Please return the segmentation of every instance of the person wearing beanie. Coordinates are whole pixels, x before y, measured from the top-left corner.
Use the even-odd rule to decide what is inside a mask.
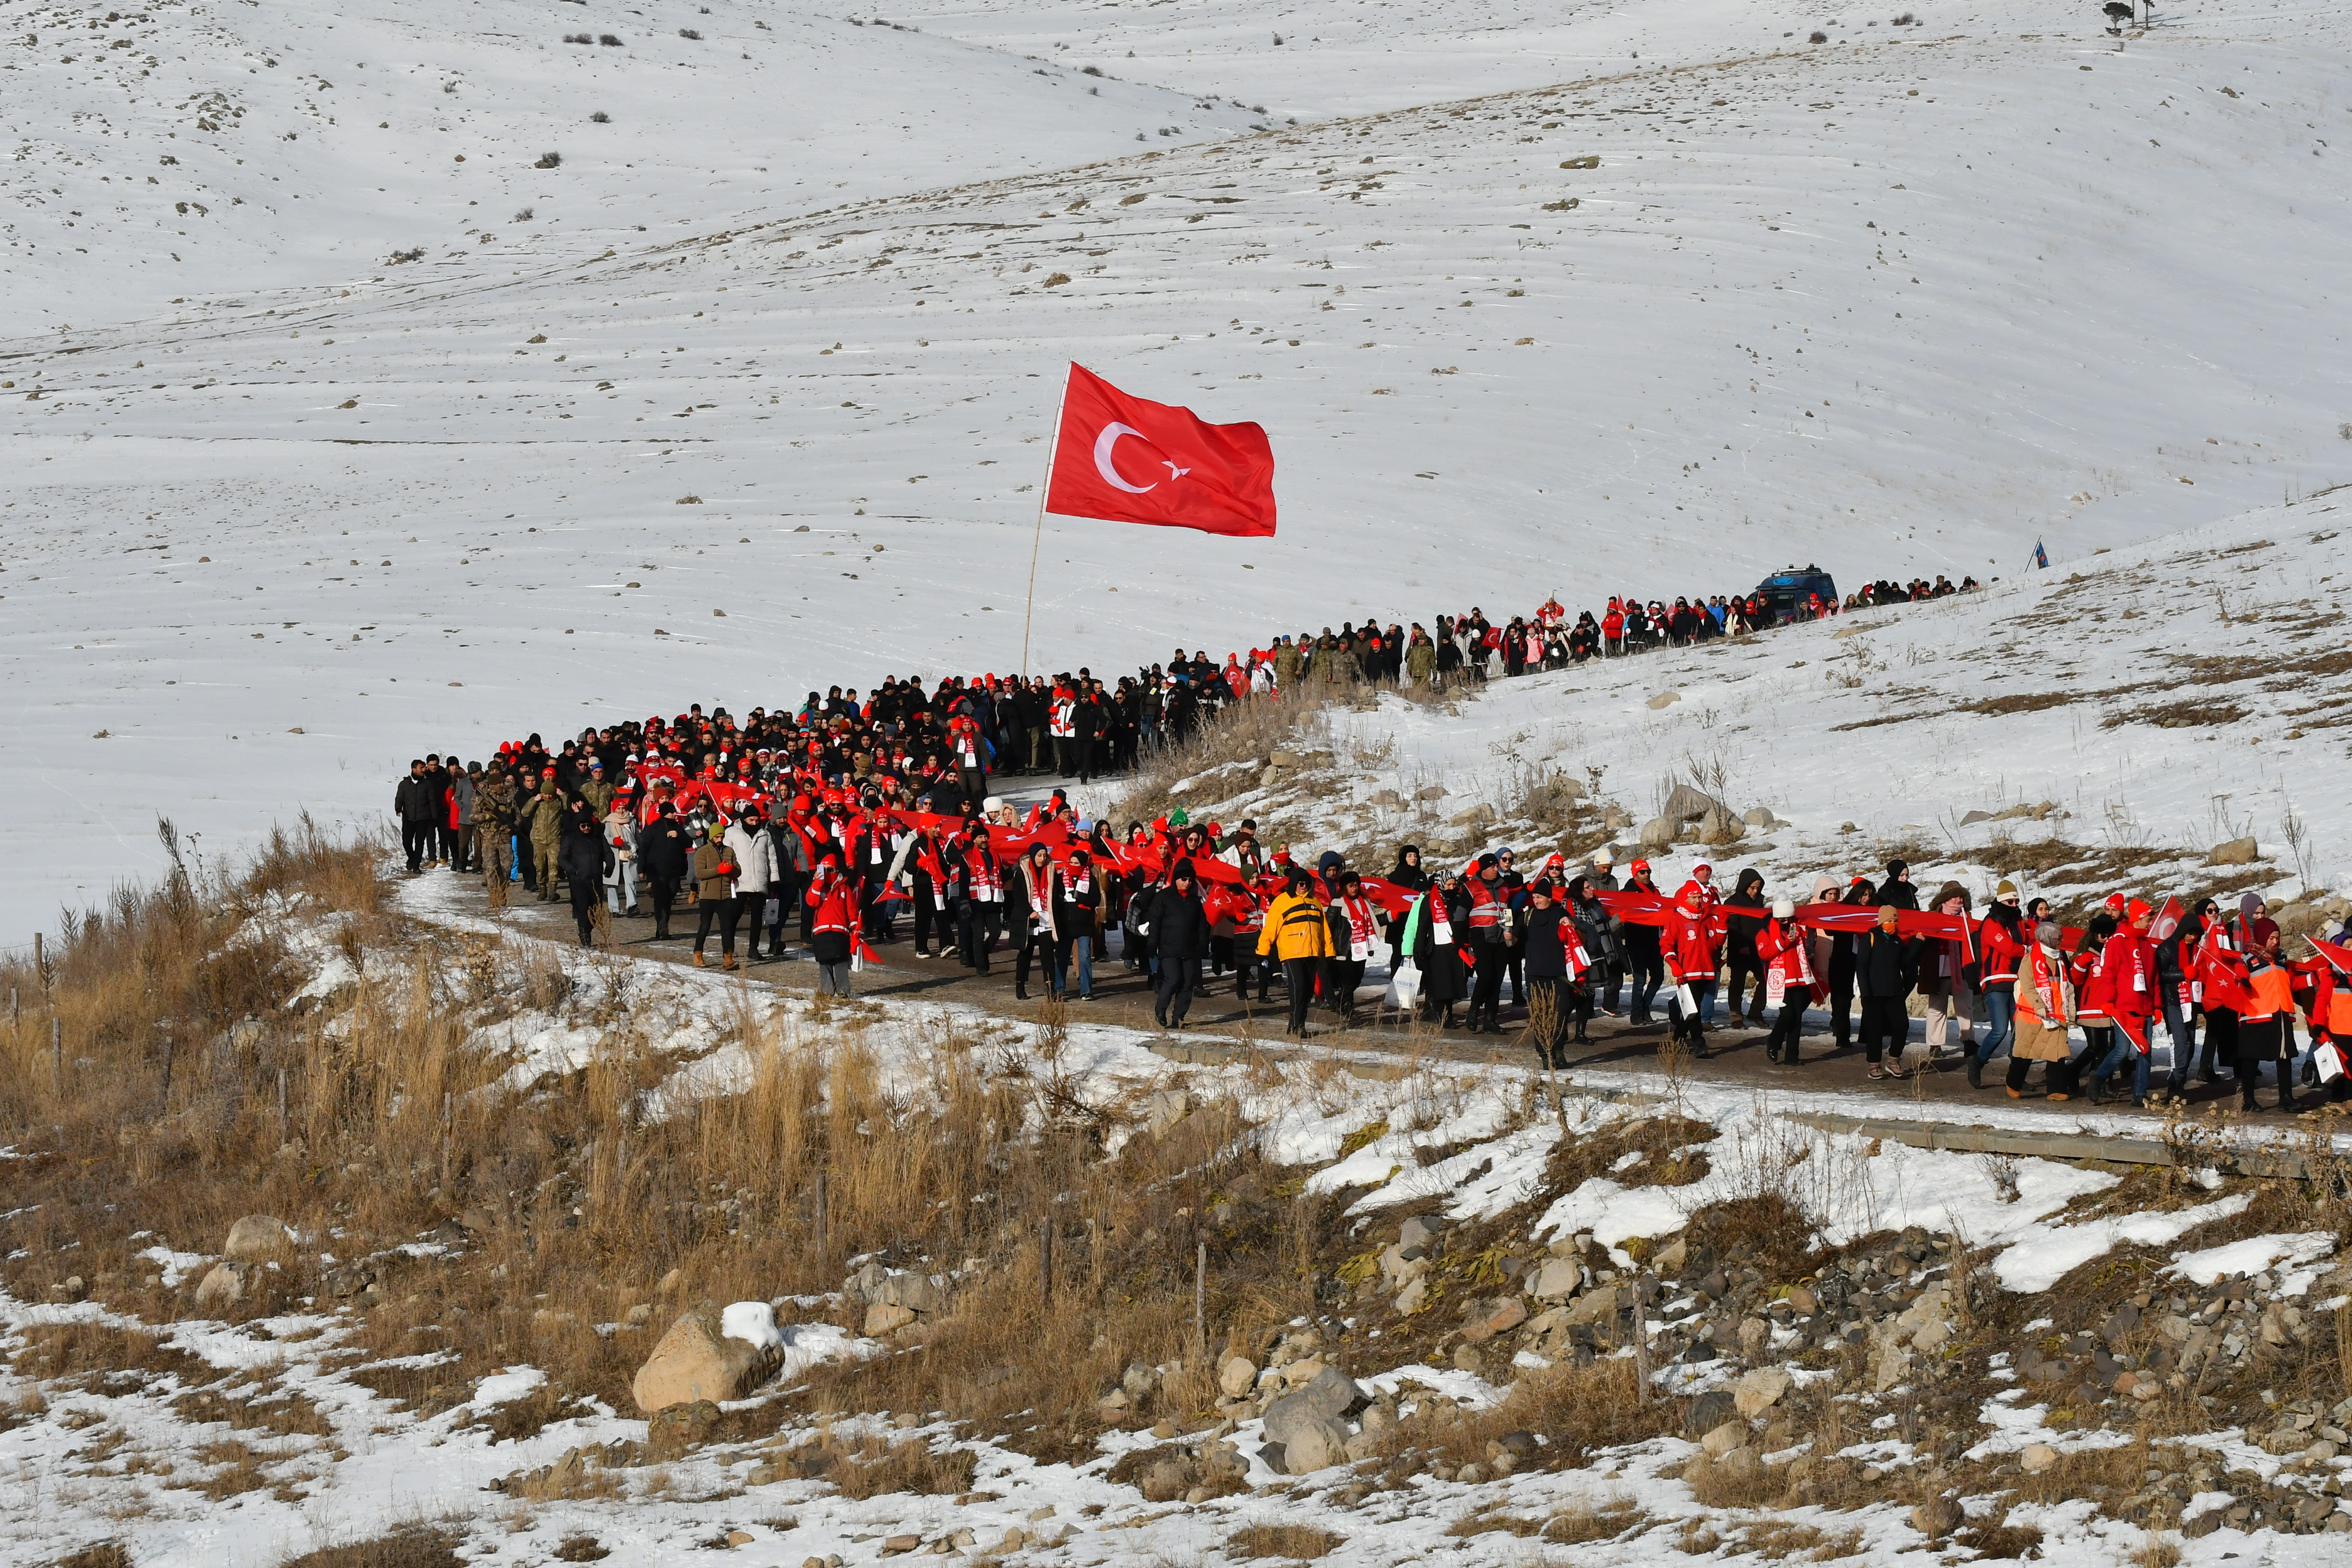
[[[1624,920],[1620,923],[1625,971],[1631,986],[1626,1022],[1633,1026],[1644,1026],[1654,1022],[1654,1002],[1665,979],[1662,945],[1662,927]],[[1636,858],[1629,868],[1627,892],[1662,900],[1664,895],[1654,883],[1649,861]],[[1612,984],[1605,1009],[1614,1014],[1617,994]]]
[[[1466,888],[1469,900],[1468,931],[1472,988],[1468,1032],[1500,1034],[1499,1013],[1501,990],[1507,968],[1512,913],[1507,894],[1502,888],[1499,858],[1489,852],[1479,857]]]
[[[1768,1002],[1780,1009],[1766,1046],[1767,1062],[1791,1067],[1800,1065],[1799,1044],[1804,1010],[1818,986],[1808,933],[1795,922],[1794,900],[1784,897],[1775,900],[1756,938],[1756,952],[1766,968],[1759,995],[1759,1006]]]
[[[1563,1026],[1573,1023],[1575,1043],[1588,1043],[1589,992],[1583,982],[1591,963],[1572,912],[1561,900],[1561,890],[1546,876],[1530,884],[1528,904],[1520,916],[1529,990],[1529,1038],[1542,1065],[1550,1069],[1564,1067]]]
[[[1909,1075],[1903,1063],[1908,1046],[1909,1021],[1905,1001],[1916,977],[1916,944],[1898,934],[1899,907],[1890,902],[1880,905],[1876,925],[1856,938],[1855,981],[1862,1000],[1861,1035],[1870,1079],[1904,1079]]]
[[[1984,1005],[1987,1023],[1985,1033],[1969,1053],[1967,1072],[1969,1087],[1981,1089],[1985,1068],[2014,1037],[2015,992],[2019,963],[2024,956],[2027,943],[2020,905],[2020,893],[2014,882],[2004,878],[1997,886],[1994,898],[1978,929],[1979,994]]]
[[[2154,910],[2141,900],[2126,901],[2124,920],[2106,942],[2100,957],[2099,980],[2116,1037],[2105,1057],[2090,1068],[2090,1100],[2095,1106],[2104,1101],[2106,1081],[2113,1074],[2128,1067],[2133,1075],[2133,1105],[2144,1108],[2149,1087],[2151,1033],[2158,982],[2153,945],[2147,930]],[[2281,1083],[2283,1105],[2293,1098],[2283,1068]]]
[[[1739,872],[1734,891],[1723,903],[1726,923],[1724,955],[1727,972],[1725,999],[1727,1024],[1737,1024],[1741,1018],[1741,1000],[1747,982],[1752,975],[1755,989],[1746,1019],[1750,1027],[1761,1027],[1766,1001],[1768,959],[1759,951],[1759,939],[1766,916],[1767,901],[1763,895],[1764,877],[1751,867]]]
[[[1717,950],[1709,921],[1710,900],[1706,889],[1694,879],[1681,888],[1658,939],[1667,978],[1675,987],[1668,1001],[1669,1038],[1685,1041],[1696,1058],[1705,1060],[1708,1055],[1704,1023],[1711,1003],[1719,967]]]
[[[1863,933],[1841,931],[1829,936],[1830,952],[1826,970],[1833,1045],[1836,1052],[1844,1051],[1850,1043],[1854,1000],[1857,991],[1857,959]],[[1855,876],[1832,901],[1850,907],[1871,907],[1876,904],[1875,889],[1867,878]]]
[[[2045,1064],[2045,1094],[2051,1081],[2061,1074],[2072,1052],[2066,1030],[2078,1012],[2065,959],[2061,948],[2062,931],[2056,923],[2045,920],[2033,928],[2033,936],[2017,970],[2015,1031],[2006,1079],[2006,1091],[2011,1099],[2021,1099],[2030,1068],[2036,1060]]]

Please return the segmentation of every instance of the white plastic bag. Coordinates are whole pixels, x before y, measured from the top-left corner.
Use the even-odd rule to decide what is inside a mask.
[[[1391,975],[1383,998],[1383,1006],[1401,1012],[1410,1012],[1417,1006],[1421,992],[1423,976],[1415,964],[1408,958]]]

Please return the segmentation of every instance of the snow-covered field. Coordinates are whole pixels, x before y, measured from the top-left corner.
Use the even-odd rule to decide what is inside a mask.
[[[1036,5],[837,17],[761,4],[628,8],[600,0],[489,16],[476,7],[159,5],[134,13],[16,6],[0,61],[5,313],[0,313],[0,674],[19,790],[4,844],[38,912],[156,868],[156,810],[221,848],[305,807],[333,822],[374,816],[404,760],[614,713],[787,700],[828,682],[1013,667],[1045,436],[1064,362],[1076,358],[1140,394],[1268,426],[1280,464],[1281,536],[1245,543],[1052,521],[1034,663],[1100,669],[1346,618],[1738,588],[1793,558],[1859,577],[1937,571],[2014,579],[2036,539],[2069,571],[2097,551],[2223,520],[2352,478],[2342,318],[2347,239],[2346,30],[2339,13],[2279,5],[2199,5],[2118,40],[2076,12],[2002,2],[1896,17],[1724,5],[1585,5],[1534,17],[1498,5]],[[2138,804],[2169,786],[2100,734],[2080,773]],[[2302,549],[2290,540],[2245,593],[2275,598]],[[1905,798],[1940,810],[1943,770],[1912,770]]]
[[[1171,1509],[1106,1476],[1122,1452],[1155,1441],[1139,1430],[1107,1434],[1097,1459],[1053,1465],[983,1442],[971,1494],[849,1500],[821,1482],[774,1478],[786,1455],[820,1430],[953,1442],[951,1430],[852,1414],[786,1424],[773,1440],[717,1444],[664,1466],[606,1469],[609,1485],[538,1500],[488,1489],[588,1447],[644,1441],[642,1417],[599,1405],[501,1441],[487,1421],[546,1381],[537,1366],[511,1364],[481,1378],[467,1403],[426,1418],[388,1404],[356,1377],[355,1317],[323,1306],[233,1326],[196,1310],[163,1331],[190,1364],[149,1380],[53,1382],[37,1405],[23,1367],[0,1373],[9,1419],[0,1426],[0,1557],[38,1563],[98,1538],[123,1541],[139,1568],[268,1567],[289,1554],[429,1521],[453,1531],[468,1561],[544,1561],[561,1542],[589,1536],[624,1563],[686,1563],[731,1528],[771,1563],[816,1557],[870,1563],[907,1536],[1045,1568],[1241,1559],[1231,1541],[1248,1525],[1279,1523],[1328,1530],[1333,1568],[1388,1568],[1437,1552],[1475,1565],[1536,1562],[1519,1536],[1452,1530],[1473,1511],[1624,1510],[1620,1527],[1542,1553],[1544,1563],[1675,1562],[1675,1542],[1756,1525],[1757,1514],[1699,1503],[1680,1469],[1698,1447],[1672,1436],[1603,1453],[1591,1468],[1475,1480],[1423,1477],[1366,1505],[1343,1469],[1288,1480],[1267,1465],[1260,1420],[1247,1416],[1209,1436],[1235,1446],[1253,1489]],[[1988,1248],[1999,1289],[2032,1292],[2123,1244],[2174,1251],[2167,1270],[2195,1286],[2252,1274],[2317,1319],[2345,1299],[2329,1233],[2251,1234],[2215,1248],[2174,1247],[2191,1228],[2243,1212],[2247,1191],[2136,1217],[2084,1214],[2119,1178],[2055,1161],[2019,1160],[2006,1197],[1987,1161],[1805,1131],[1788,1115],[1832,1102],[1799,1094],[1764,1098],[1697,1084],[1680,1092],[1680,1113],[1714,1127],[1715,1172],[1692,1185],[1643,1185],[1624,1162],[1559,1196],[1517,1242],[1531,1251],[1583,1234],[1595,1267],[1632,1268],[1627,1246],[1667,1244],[1698,1208],[1754,1192],[1759,1171],[1780,1171],[1832,1244],[1915,1226]],[[1269,1158],[1303,1170],[1312,1191],[1357,1190],[1358,1231],[1376,1245],[1386,1210],[1433,1199],[1445,1222],[1492,1220],[1534,1194],[1556,1143],[1603,1134],[1640,1111],[1598,1100],[1530,1118],[1521,1071],[1430,1062],[1398,1079],[1359,1078],[1304,1060],[1181,1068],[1149,1052],[1146,1037],[1103,1026],[1075,1026],[1058,1066],[1075,1093],[1105,1107],[1181,1085],[1196,1105],[1230,1100]],[[576,983],[564,1007],[511,1017],[466,1043],[514,1062],[498,1094],[579,1063],[580,1023],[625,984],[638,1025],[677,1068],[646,1109],[659,1118],[693,1096],[728,1092],[731,1045],[709,1048],[730,1024],[762,1017],[787,1050],[824,1049],[830,1032],[805,998],[671,966],[551,950]],[[219,1412],[177,1397],[200,1366],[240,1368],[314,1410],[322,1426],[277,1435],[238,1426],[265,1482],[206,1502],[201,1479],[221,1460]],[[1348,1346],[1349,1370],[1369,1387],[1485,1408],[1544,1363],[1528,1352],[1476,1372],[1381,1360],[1377,1335]],[[1970,1457],[1993,1461],[2039,1444],[2066,1455],[2119,1442],[2103,1428],[2052,1421],[2052,1398],[2001,1387],[1978,1418],[1992,1429]],[[2050,1562],[2111,1562],[2141,1550],[2144,1532],[2065,1500],[2011,1508],[2009,1523],[2041,1530]],[[1856,1511],[1789,1507],[1774,1517],[1853,1540],[1836,1555],[1875,1557],[1923,1546],[1900,1487]],[[779,1397],[816,1361],[886,1352],[823,1323],[830,1302],[785,1297],[770,1303],[783,1326],[788,1372],[740,1410]],[[864,1037],[916,1101],[925,1095],[936,1005],[882,1004]],[[2275,1474],[2339,1481],[2351,1458],[2287,1465],[2234,1427],[2189,1439],[2249,1496]],[[2320,1540],[2222,1528],[2179,1543],[2198,1565],[2259,1550],[2278,1563],[2331,1562]],[[21,1349],[46,1327],[79,1321],[139,1327],[94,1303],[38,1305],[0,1296],[0,1348]],[[204,1277],[215,1238],[152,1235],[147,1254],[176,1289]],[[1892,1414],[1843,1451],[1900,1476],[1926,1452],[1887,1434]],[[1734,1364],[1695,1358],[1660,1372],[1662,1391],[1689,1396],[1731,1384]],[[425,883],[403,899],[417,919],[469,925]],[[1592,1089],[1671,1090],[1638,1075],[1598,1076]],[[324,980],[341,959],[325,934],[309,945]],[[1664,1307],[1649,1332],[1666,1335],[1687,1302]],[[2197,1512],[2230,1506],[2228,1489],[2199,1499]],[[737,1306],[729,1321],[765,1323],[757,1306]],[[604,1324],[598,1332],[654,1338],[633,1325]],[[1008,1049],[1029,1049],[1026,1026],[1013,1027]],[[1459,1151],[1423,1166],[1417,1148]],[[1145,1132],[1123,1122],[1109,1147]]]

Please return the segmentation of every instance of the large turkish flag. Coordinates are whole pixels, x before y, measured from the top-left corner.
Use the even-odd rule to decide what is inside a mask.
[[[1186,408],[1136,399],[1073,363],[1065,394],[1045,510],[1057,514],[1191,529],[1232,537],[1268,537],[1276,531],[1272,456],[1266,435],[1258,424],[1210,425]]]

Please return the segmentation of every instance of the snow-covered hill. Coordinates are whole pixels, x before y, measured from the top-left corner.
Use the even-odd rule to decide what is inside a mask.
[[[476,755],[515,731],[702,700],[778,701],[829,681],[1012,667],[1045,435],[1063,363],[1076,358],[1141,394],[1268,426],[1280,464],[1281,536],[1244,544],[1054,521],[1044,561],[1036,663],[1106,668],[1349,617],[1738,588],[1793,557],[1840,574],[2013,574],[2038,538],[2062,563],[2352,479],[2341,309],[2348,264],[2344,24],[2281,9],[2184,13],[2122,40],[2073,19],[2003,7],[1910,26],[1650,6],[1589,7],[1546,20],[1412,8],[910,14],[919,33],[754,7],[631,17],[625,49],[559,41],[624,13],[560,5],[503,41],[436,11],[215,14],[158,7],[93,87],[89,16],[43,12],[4,94],[18,136],[0,527],[1,674],[32,791],[10,819],[8,851],[47,905],[154,863],[147,823],[159,805],[218,841],[307,805],[333,817],[383,809],[395,766],[428,748]],[[205,214],[104,213],[95,195],[135,176],[131,203],[203,199]],[[142,282],[186,229],[204,290]]]
[[[1204,776],[1175,794],[1200,819],[1256,818],[1271,837],[1387,858],[1401,841],[1424,844],[1433,858],[1511,843],[1530,861],[1563,844],[1549,780],[1562,774],[1585,793],[1572,847],[1613,840],[1619,867],[1646,852],[1669,892],[1696,862],[1763,870],[1773,895],[1808,899],[1816,875],[1877,877],[1888,858],[1907,858],[1923,890],[1954,876],[1983,897],[2001,875],[2063,908],[2095,905],[2118,888],[2155,901],[2219,889],[2262,889],[2274,908],[2352,892],[2352,790],[2345,767],[2352,695],[2337,599],[2352,574],[2352,492],[2340,491],[2103,553],[2074,569],[2021,574],[1981,593],[1863,612],[1756,637],[1488,683],[1475,700],[1439,709],[1387,696],[1373,709],[1326,708],[1303,752],[1328,751],[1332,767],[1268,774],[1249,766]],[[1642,835],[1685,785],[1722,802],[1735,818],[1760,806],[1774,818],[1710,847],[1696,821],[1679,823],[1674,848],[1643,847]],[[2253,856],[2208,865],[2216,847],[2252,838]],[[1613,808],[1619,828],[1603,838],[1595,817]],[[1114,784],[1087,798],[1104,808],[1120,794]]]

